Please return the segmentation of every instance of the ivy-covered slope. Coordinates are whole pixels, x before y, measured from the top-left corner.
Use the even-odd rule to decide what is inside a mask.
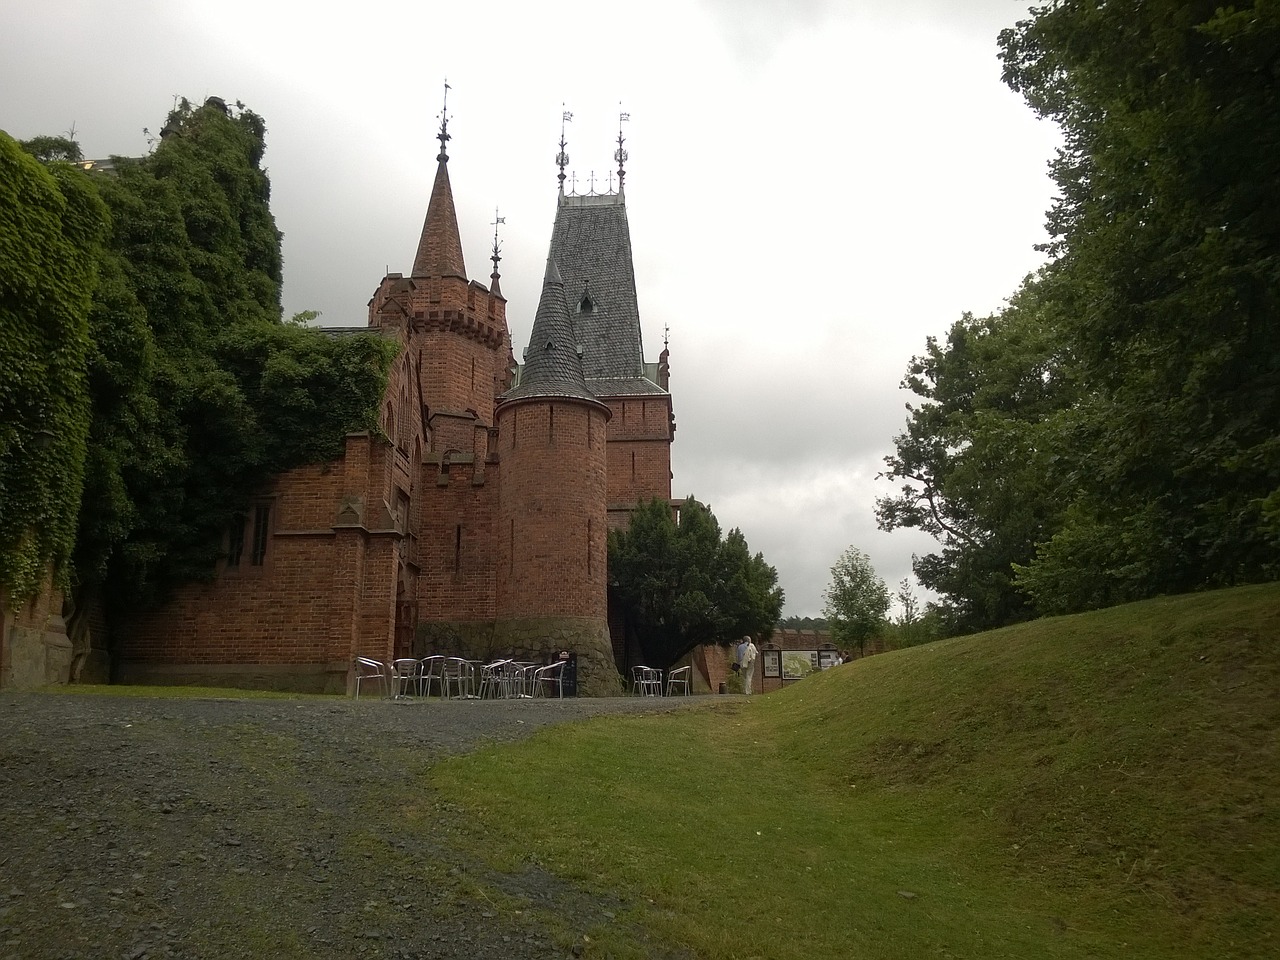
[[[373,427],[395,345],[375,335],[335,338],[298,324],[281,322],[281,237],[269,207],[270,183],[262,165],[266,126],[257,114],[211,101],[197,108],[184,101],[169,116],[165,137],[145,159],[116,158],[112,173],[88,173],[54,164],[78,189],[105,202],[111,227],[96,267],[100,279],[87,310],[86,364],[90,410],[84,490],[74,555],[75,585],[81,597],[103,591],[115,607],[156,602],[175,585],[212,575],[225,526],[272,474],[339,455],[346,432]]]
[[[38,589],[50,563],[63,572],[72,551],[81,491],[90,412],[86,380],[86,357],[90,349],[87,319],[101,240],[107,220],[106,209],[90,187],[65,167],[47,170],[0,131],[0,513],[0,589],[16,597],[30,596]]]

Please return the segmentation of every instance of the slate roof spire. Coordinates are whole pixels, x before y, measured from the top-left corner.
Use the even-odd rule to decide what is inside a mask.
[[[448,158],[446,144],[451,137],[447,130],[447,92],[451,87],[445,82],[445,104],[442,109],[440,131],[437,136],[440,142],[440,152],[437,157],[438,166],[411,275],[415,277],[446,276],[467,277],[457,222],[456,212],[447,168]]]
[[[553,257],[548,256],[542,290],[519,384],[502,397],[503,401],[530,398],[574,398],[599,402],[586,385],[580,344],[566,297],[565,285]]]

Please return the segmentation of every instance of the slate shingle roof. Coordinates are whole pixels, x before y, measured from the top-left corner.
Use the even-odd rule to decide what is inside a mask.
[[[646,378],[630,237],[623,194],[597,196],[560,196],[554,227],[550,255],[558,267],[583,351],[582,366],[587,383],[597,396],[662,393],[666,392]]]
[[[596,399],[587,386],[583,373],[583,362],[578,350],[579,337],[565,295],[565,285],[558,271],[556,262],[549,257],[541,295],[519,384],[502,396],[503,401],[536,397]]]

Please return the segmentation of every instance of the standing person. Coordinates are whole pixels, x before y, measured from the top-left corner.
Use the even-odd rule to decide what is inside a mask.
[[[743,637],[736,650],[736,665],[743,680],[743,691],[745,695],[751,695],[754,676],[754,667],[758,654],[758,650],[751,637],[748,635]]]

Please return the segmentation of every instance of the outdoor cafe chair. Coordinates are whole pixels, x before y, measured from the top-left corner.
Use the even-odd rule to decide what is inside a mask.
[[[532,673],[532,696],[551,696],[546,687],[556,690],[556,697],[563,698],[564,694],[564,671],[568,661],[559,660],[551,664],[533,668]]]
[[[443,669],[445,657],[441,655],[432,655],[421,659],[419,667],[420,687],[422,696],[428,698],[431,694],[433,684],[442,698],[444,696],[443,687]]]
[[[511,696],[518,698],[530,698],[534,696],[537,684],[536,675],[542,664],[529,661],[513,661],[509,667],[511,675]]]
[[[512,662],[504,659],[485,664],[481,666],[479,693],[480,699],[495,698],[504,698],[508,695],[507,690],[506,666]]]
[[[411,690],[415,696],[422,696],[422,662],[415,658],[399,658],[393,661],[392,670],[392,677],[395,699],[402,699],[408,696]]]
[[[449,697],[455,695],[459,698],[469,699],[475,697],[474,670],[472,662],[461,658],[451,657],[445,659],[443,667],[442,684],[442,697]]]
[[[389,690],[387,673],[385,665],[377,660],[357,655],[355,659],[355,699],[358,701],[361,683],[365,681],[376,681],[381,685],[384,698],[388,695]]]
[[[672,696],[674,687],[681,686],[683,694],[687,696],[690,692],[692,668],[690,664],[668,671],[666,687],[666,696]]]
[[[633,674],[633,695],[642,696],[662,696],[662,672],[659,668],[637,665],[632,668]]]

